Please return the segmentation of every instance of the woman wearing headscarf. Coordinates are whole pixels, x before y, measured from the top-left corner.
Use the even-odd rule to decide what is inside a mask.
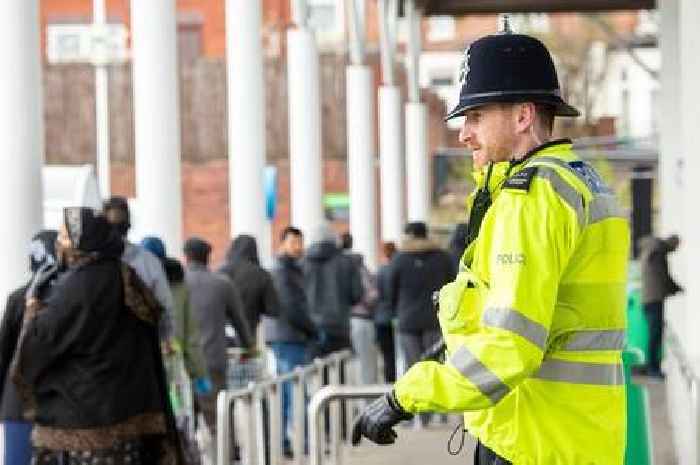
[[[32,436],[34,463],[50,465],[84,465],[98,463],[142,465],[182,465],[182,458],[166,391],[165,379],[158,338],[158,322],[163,310],[133,270],[120,261],[123,244],[102,215],[87,208],[67,208],[57,242],[59,260],[65,271],[54,286],[51,296],[43,302],[35,297],[28,298],[23,332],[12,368],[12,375],[25,401],[25,409],[34,418],[35,426]]]
[[[25,309],[25,296],[30,288],[39,298],[46,299],[57,274],[55,243],[58,232],[51,230],[44,230],[34,236],[30,245],[29,257],[32,276],[29,282],[12,292],[8,297],[0,328],[0,418],[5,446],[4,455],[0,457],[0,463],[12,465],[28,465],[31,457],[31,449],[30,436],[32,424],[24,419],[23,414],[22,402],[15,386],[8,375],[10,364],[14,356],[22,326]]]
[[[262,314],[276,318],[279,314],[279,300],[273,282],[271,274],[260,265],[256,239],[244,233],[235,238],[226,254],[225,263],[219,270],[233,281],[239,291],[245,312],[246,319],[253,335],[255,337]]]

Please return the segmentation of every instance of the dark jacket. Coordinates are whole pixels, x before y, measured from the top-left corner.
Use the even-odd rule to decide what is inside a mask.
[[[432,304],[432,293],[455,278],[456,269],[453,258],[430,241],[425,239],[408,239],[403,241],[400,250],[394,257],[391,265],[388,290],[388,299],[398,316],[398,330],[406,332],[418,332],[439,329],[437,317]]]
[[[316,327],[309,315],[309,307],[304,288],[304,277],[302,268],[298,261],[290,256],[283,255],[278,257],[272,276],[280,302],[279,313],[277,317],[263,316],[265,334],[266,343],[279,342],[307,343],[315,339],[317,331]]]
[[[240,294],[247,322],[254,336],[262,315],[278,316],[279,303],[277,294],[270,273],[260,266],[259,262],[256,239],[247,235],[240,235],[232,243],[226,255],[225,263],[218,271],[225,274],[235,283]]]
[[[0,329],[0,390],[0,421],[23,421],[23,410],[21,401],[15,385],[10,376],[8,376],[11,362],[13,358],[21,329],[25,306],[25,299],[26,285],[10,293],[8,298]]]
[[[236,286],[224,275],[211,272],[203,265],[195,263],[190,263],[186,273],[186,281],[190,297],[190,306],[198,322],[204,354],[209,371],[224,374],[227,366],[225,323],[230,322],[236,330],[237,335],[244,347],[253,347],[254,341],[244,316],[241,300]]]
[[[36,424],[64,428],[92,428],[111,425],[145,413],[163,413],[168,409],[162,376],[157,315],[148,323],[127,308],[121,261],[118,254],[112,254],[66,272],[55,285],[44,309],[40,310],[37,316],[27,322],[26,334],[20,349],[19,376],[32,390],[37,405]]]
[[[363,294],[363,289],[360,275],[356,267],[348,256],[343,255],[340,249],[332,242],[323,241],[311,245],[308,250],[304,261],[305,285],[306,292],[310,307],[311,317],[314,322],[324,334],[335,339],[350,340],[350,319],[351,307],[361,301]]]
[[[662,302],[666,298],[680,291],[681,288],[670,275],[668,263],[668,254],[674,250],[667,240],[654,237],[647,237],[641,241],[641,249],[640,258],[642,278],[642,303]]]
[[[390,278],[390,264],[385,264],[379,268],[376,280],[377,284],[378,298],[374,316],[375,323],[380,326],[387,326],[391,325],[391,321],[395,315],[395,311],[391,299],[391,294],[390,287],[391,283]]]

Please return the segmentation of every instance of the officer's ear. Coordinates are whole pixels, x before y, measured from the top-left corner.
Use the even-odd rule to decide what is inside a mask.
[[[516,103],[513,109],[513,116],[515,125],[516,133],[520,134],[529,133],[536,124],[537,113],[535,104],[530,102]]]

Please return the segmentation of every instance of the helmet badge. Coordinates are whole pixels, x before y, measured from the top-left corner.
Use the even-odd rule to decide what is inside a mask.
[[[464,86],[468,78],[468,75],[470,71],[469,58],[470,60],[470,46],[467,46],[464,52],[461,63],[460,68],[459,80],[460,86]]]

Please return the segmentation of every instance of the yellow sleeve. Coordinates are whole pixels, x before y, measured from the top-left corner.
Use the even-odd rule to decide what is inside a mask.
[[[457,345],[451,350],[447,363],[422,362],[413,366],[395,385],[396,397],[403,408],[412,413],[428,411],[447,412],[478,410],[494,405],[539,367],[544,353],[554,310],[560,278],[574,249],[580,229],[578,213],[558,195],[548,180],[534,177],[528,191],[503,191],[485,217],[477,243],[473,267],[482,278],[466,284],[450,283],[441,292],[441,312],[456,315],[446,330],[457,334]],[[442,297],[451,290],[458,292],[459,298]],[[481,291],[482,298],[471,298]]]

